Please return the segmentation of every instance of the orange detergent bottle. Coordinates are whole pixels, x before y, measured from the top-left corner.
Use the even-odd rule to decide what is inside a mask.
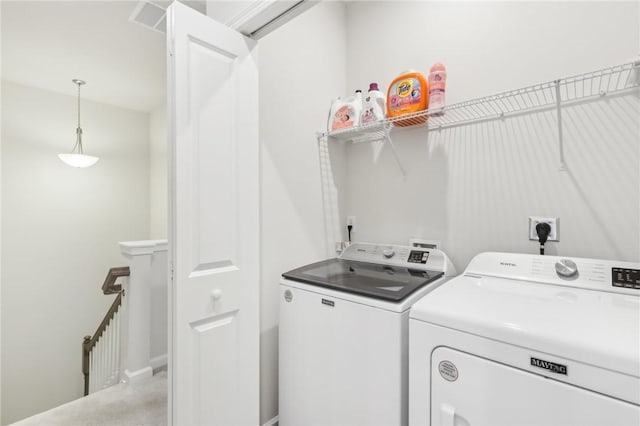
[[[421,73],[411,70],[403,73],[393,80],[389,86],[387,94],[388,119],[428,109],[428,83],[425,77]],[[401,126],[409,126],[426,122],[427,116],[424,116],[403,120],[394,121],[394,124]]]

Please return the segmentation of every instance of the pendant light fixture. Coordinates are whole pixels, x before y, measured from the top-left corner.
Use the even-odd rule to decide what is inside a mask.
[[[82,138],[82,129],[80,123],[80,87],[85,84],[85,81],[77,79],[73,79],[72,82],[78,86],[78,123],[76,131],[77,138],[76,139],[76,143],[71,153],[67,154],[58,154],[58,156],[63,162],[72,167],[76,167],[80,168],[89,167],[95,164],[99,159],[98,157],[86,155],[83,151]]]

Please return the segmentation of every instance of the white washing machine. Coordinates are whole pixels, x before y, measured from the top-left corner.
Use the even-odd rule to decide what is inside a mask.
[[[279,424],[283,426],[316,425],[406,425],[408,421],[408,335],[409,309],[413,303],[454,275],[455,271],[447,256],[439,250],[390,245],[354,243],[346,249],[340,257],[308,265],[284,274],[280,286],[279,369]]]
[[[410,328],[410,425],[640,425],[640,263],[503,253],[484,253],[475,257],[462,275],[452,280],[415,304],[411,311]]]

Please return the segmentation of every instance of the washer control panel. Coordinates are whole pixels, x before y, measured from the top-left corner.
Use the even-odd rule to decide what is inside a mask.
[[[617,287],[631,288],[640,290],[640,269],[631,269],[627,268],[613,267],[612,270],[612,286]]]
[[[383,264],[408,268],[418,270],[422,270],[443,271],[448,276],[455,274],[455,269],[446,255],[441,251],[436,249],[386,244],[356,243],[351,243],[339,257],[341,259]]]
[[[426,264],[429,256],[429,251],[423,250],[411,250],[408,257],[407,262],[412,263],[422,264]]]

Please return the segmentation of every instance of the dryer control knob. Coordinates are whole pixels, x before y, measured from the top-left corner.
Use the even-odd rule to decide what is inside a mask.
[[[395,251],[392,249],[384,249],[383,252],[384,257],[389,259],[393,257],[395,255]]]
[[[568,278],[574,276],[578,271],[576,263],[569,259],[561,259],[560,261],[556,262],[555,267],[556,271],[559,276]]]

